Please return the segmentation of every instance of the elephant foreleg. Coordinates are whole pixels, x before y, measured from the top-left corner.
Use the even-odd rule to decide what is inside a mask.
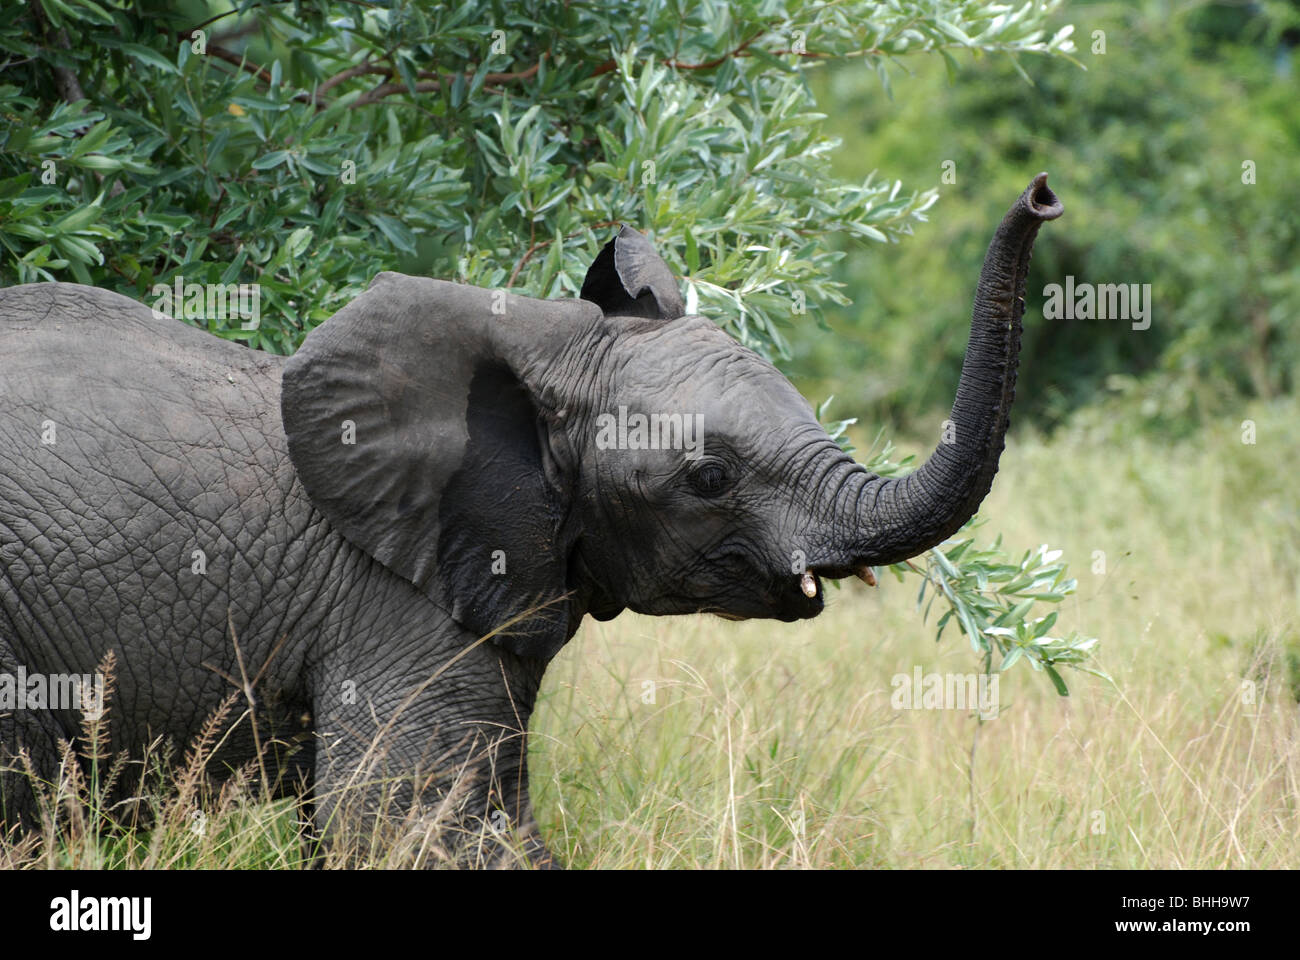
[[[529,799],[526,762],[526,730],[542,669],[485,646],[460,663],[455,674],[438,673],[437,665],[397,669],[388,663],[386,676],[434,678],[400,690],[385,678],[355,677],[342,668],[330,671],[315,698],[318,742],[315,785],[316,821],[331,857],[350,863],[378,858],[387,865],[499,867],[529,865],[550,867],[558,865],[540,837]]]

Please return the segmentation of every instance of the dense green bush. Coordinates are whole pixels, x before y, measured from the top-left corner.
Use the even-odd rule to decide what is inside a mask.
[[[827,138],[799,66],[845,55],[882,66],[889,57],[949,47],[1048,52],[1069,44],[1038,35],[1051,4],[1033,4],[999,23],[973,3],[673,3],[646,5],[630,17],[625,3],[394,3],[390,5],[240,3],[245,19],[216,4],[42,0],[0,26],[0,107],[7,119],[0,162],[0,283],[69,277],[143,297],[159,282],[259,282],[270,308],[259,330],[216,322],[214,331],[284,353],[380,270],[393,267],[546,296],[576,293],[587,265],[618,220],[648,231],[686,283],[690,300],[769,356],[787,350],[781,329],[796,296],[815,308],[842,298],[827,279],[834,254],[819,241],[839,231],[883,241],[919,219],[930,198],[877,178],[850,184],[830,176]]]

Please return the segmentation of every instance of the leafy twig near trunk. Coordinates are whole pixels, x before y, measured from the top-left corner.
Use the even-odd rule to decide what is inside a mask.
[[[1110,681],[1110,677],[1089,663],[1100,641],[1073,631],[1064,636],[1052,635],[1058,616],[1057,610],[1035,616],[1044,604],[1058,604],[1077,591],[1077,581],[1068,577],[1067,564],[1061,560],[1061,552],[1042,545],[1015,558],[1002,545],[1000,535],[987,547],[977,547],[973,533],[984,524],[977,514],[953,538],[924,554],[920,564],[909,560],[889,567],[901,584],[909,575],[922,577],[917,602],[928,617],[937,599],[947,607],[936,622],[936,640],[941,639],[947,626],[955,621],[980,661],[984,674],[1003,673],[1023,658],[1036,671],[1045,672],[1059,695],[1068,696],[1068,688],[1058,668],[1066,666]],[[911,472],[916,458],[893,461],[893,445],[877,437],[863,465],[880,476],[898,476]],[[831,424],[841,436],[847,423]],[[818,413],[823,416],[827,404],[823,404]]]

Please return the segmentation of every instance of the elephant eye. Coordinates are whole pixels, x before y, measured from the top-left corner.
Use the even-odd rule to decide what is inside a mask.
[[[716,496],[723,492],[728,484],[726,473],[722,466],[713,462],[700,465],[690,473],[690,481],[697,492],[703,496],[709,497]]]

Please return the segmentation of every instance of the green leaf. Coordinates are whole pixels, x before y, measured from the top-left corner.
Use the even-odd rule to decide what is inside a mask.
[[[70,156],[75,157],[98,149],[107,139],[112,131],[112,122],[106,119],[96,124],[79,139],[72,149]]]
[[[58,233],[73,233],[81,230],[98,219],[102,212],[102,208],[93,204],[88,204],[69,213],[53,224],[51,229]]]
[[[251,165],[254,170],[265,170],[272,169],[282,164],[290,158],[290,152],[286,150],[276,150],[263,155],[254,160]]]
[[[121,40],[111,36],[97,35],[94,42],[98,45],[121,50],[138,62],[173,75],[179,75],[180,72],[175,63],[152,48],[136,43]]]
[[[965,46],[973,46],[974,42],[967,34],[954,24],[947,20],[940,18],[936,18],[935,23],[940,29],[950,37],[957,40]]]
[[[1003,657],[998,668],[998,672],[1005,672],[1023,656],[1024,650],[1020,647],[1013,646]]]
[[[699,258],[698,249],[693,232],[689,226],[684,227],[685,249],[685,259],[688,270],[690,274],[694,274],[698,272],[699,268]]]
[[[122,161],[114,158],[97,154],[92,154],[75,158],[71,161],[75,167],[102,172],[112,172],[122,169],[124,165]]]
[[[1059,695],[1065,697],[1069,695],[1069,691],[1064,681],[1060,675],[1051,664],[1044,663],[1044,668]]]
[[[403,252],[414,253],[415,249],[414,236],[409,229],[395,219],[382,214],[373,214],[367,217],[385,236],[394,247]]]

